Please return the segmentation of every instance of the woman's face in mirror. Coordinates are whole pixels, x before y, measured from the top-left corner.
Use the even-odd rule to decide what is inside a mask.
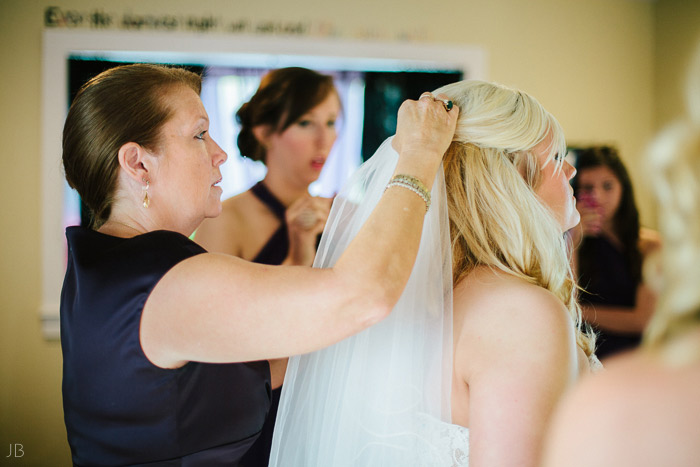
[[[612,220],[620,204],[622,196],[622,186],[615,174],[609,167],[602,165],[600,166],[586,168],[580,171],[577,182],[580,194],[589,198],[595,205],[600,207],[604,223]]]
[[[298,184],[306,186],[318,179],[337,137],[336,124],[340,111],[340,103],[336,92],[331,92],[320,104],[310,110],[282,132],[270,134],[267,141],[267,147],[266,164],[269,170],[279,170]]]

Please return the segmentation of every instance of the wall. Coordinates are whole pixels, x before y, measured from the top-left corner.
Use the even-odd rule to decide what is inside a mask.
[[[653,2],[637,0],[458,0],[443,0],[438,11],[435,2],[404,0],[397,9],[394,2],[356,0],[351,2],[300,0],[293,2],[277,0],[262,3],[224,0],[177,1],[159,0],[125,0],[116,5],[112,0],[5,0],[0,3],[0,59],[5,65],[0,71],[0,88],[2,145],[0,151],[0,199],[2,204],[0,300],[0,448],[16,442],[23,445],[24,456],[10,465],[69,465],[60,399],[60,345],[42,340],[38,318],[40,279],[40,185],[40,47],[45,7],[52,6],[88,12],[101,9],[109,13],[223,15],[246,24],[297,22],[311,26],[303,33],[314,36],[332,35],[354,39],[370,38],[394,41],[404,38],[426,42],[479,45],[488,50],[490,79],[517,86],[535,95],[561,122],[571,143],[606,141],[618,144],[631,167],[634,179],[640,177],[634,161],[655,128],[654,91],[665,97],[666,91],[654,85],[655,65],[655,35],[671,35],[671,24],[686,19],[683,12],[689,8],[684,0]],[[680,69],[681,57],[665,57],[664,68]],[[641,195],[643,218],[648,220],[653,209],[650,201]],[[659,50],[673,49],[674,40],[659,40]],[[658,7],[664,24],[655,27],[655,11]],[[677,104],[670,100],[664,113],[672,113]]]
[[[656,36],[655,71],[655,125],[658,129],[682,115],[685,109],[684,98],[685,75],[691,55],[700,45],[700,2],[680,0],[663,0],[657,4],[655,31]]]

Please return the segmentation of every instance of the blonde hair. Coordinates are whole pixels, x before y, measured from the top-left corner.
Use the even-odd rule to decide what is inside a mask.
[[[541,181],[541,167],[532,149],[551,134],[551,140],[545,164],[554,163],[560,167],[567,150],[563,132],[557,120],[528,94],[498,84],[469,80],[444,86],[433,93],[444,93],[460,107],[460,113],[454,138],[445,155],[444,163],[453,254],[453,277],[455,285],[478,265],[487,265],[549,290],[564,303],[577,330],[577,343],[589,355],[594,352],[595,339],[591,331],[582,329],[581,311],[576,299],[577,289],[567,252],[565,237],[552,211],[540,201],[534,191]]]
[[[685,120],[675,123],[661,133],[650,146],[647,156],[647,166],[659,206],[659,227],[665,240],[661,255],[661,291],[657,304],[657,308],[645,332],[644,345],[663,350],[667,359],[674,363],[682,363],[689,360],[694,361],[700,358],[700,346],[691,344],[692,348],[680,345],[671,345],[676,338],[700,327],[700,47],[689,74],[686,91],[688,116]]]

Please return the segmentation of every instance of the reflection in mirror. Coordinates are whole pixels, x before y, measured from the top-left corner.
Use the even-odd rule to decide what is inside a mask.
[[[230,156],[223,170],[225,199],[243,191],[265,176],[265,166],[240,157],[235,142],[237,131],[234,113],[254,92],[262,75],[270,69],[288,66],[304,66],[334,76],[343,104],[343,114],[338,141],[319,180],[309,188],[313,194],[329,196],[336,192],[350,173],[387,137],[394,133],[396,112],[403,99],[416,99],[423,90],[437,88],[443,84],[465,78],[485,78],[485,55],[480,48],[402,43],[383,43],[295,38],[244,36],[231,37],[168,33],[45,30],[44,35],[42,82],[42,303],[39,311],[44,336],[50,340],[58,337],[58,314],[61,284],[65,269],[65,226],[81,223],[80,198],[66,184],[60,167],[62,126],[71,98],[82,83],[107,67],[122,63],[141,62],[193,65],[203,70],[202,99],[212,121],[212,135]],[[93,71],[81,74],[70,67],[73,62],[92,63]]]

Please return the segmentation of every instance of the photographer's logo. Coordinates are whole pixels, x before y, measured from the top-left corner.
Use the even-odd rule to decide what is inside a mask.
[[[23,444],[15,443],[16,444],[11,444],[9,445],[10,449],[9,455],[5,457],[7,458],[11,457],[20,458],[24,456],[24,449]]]

